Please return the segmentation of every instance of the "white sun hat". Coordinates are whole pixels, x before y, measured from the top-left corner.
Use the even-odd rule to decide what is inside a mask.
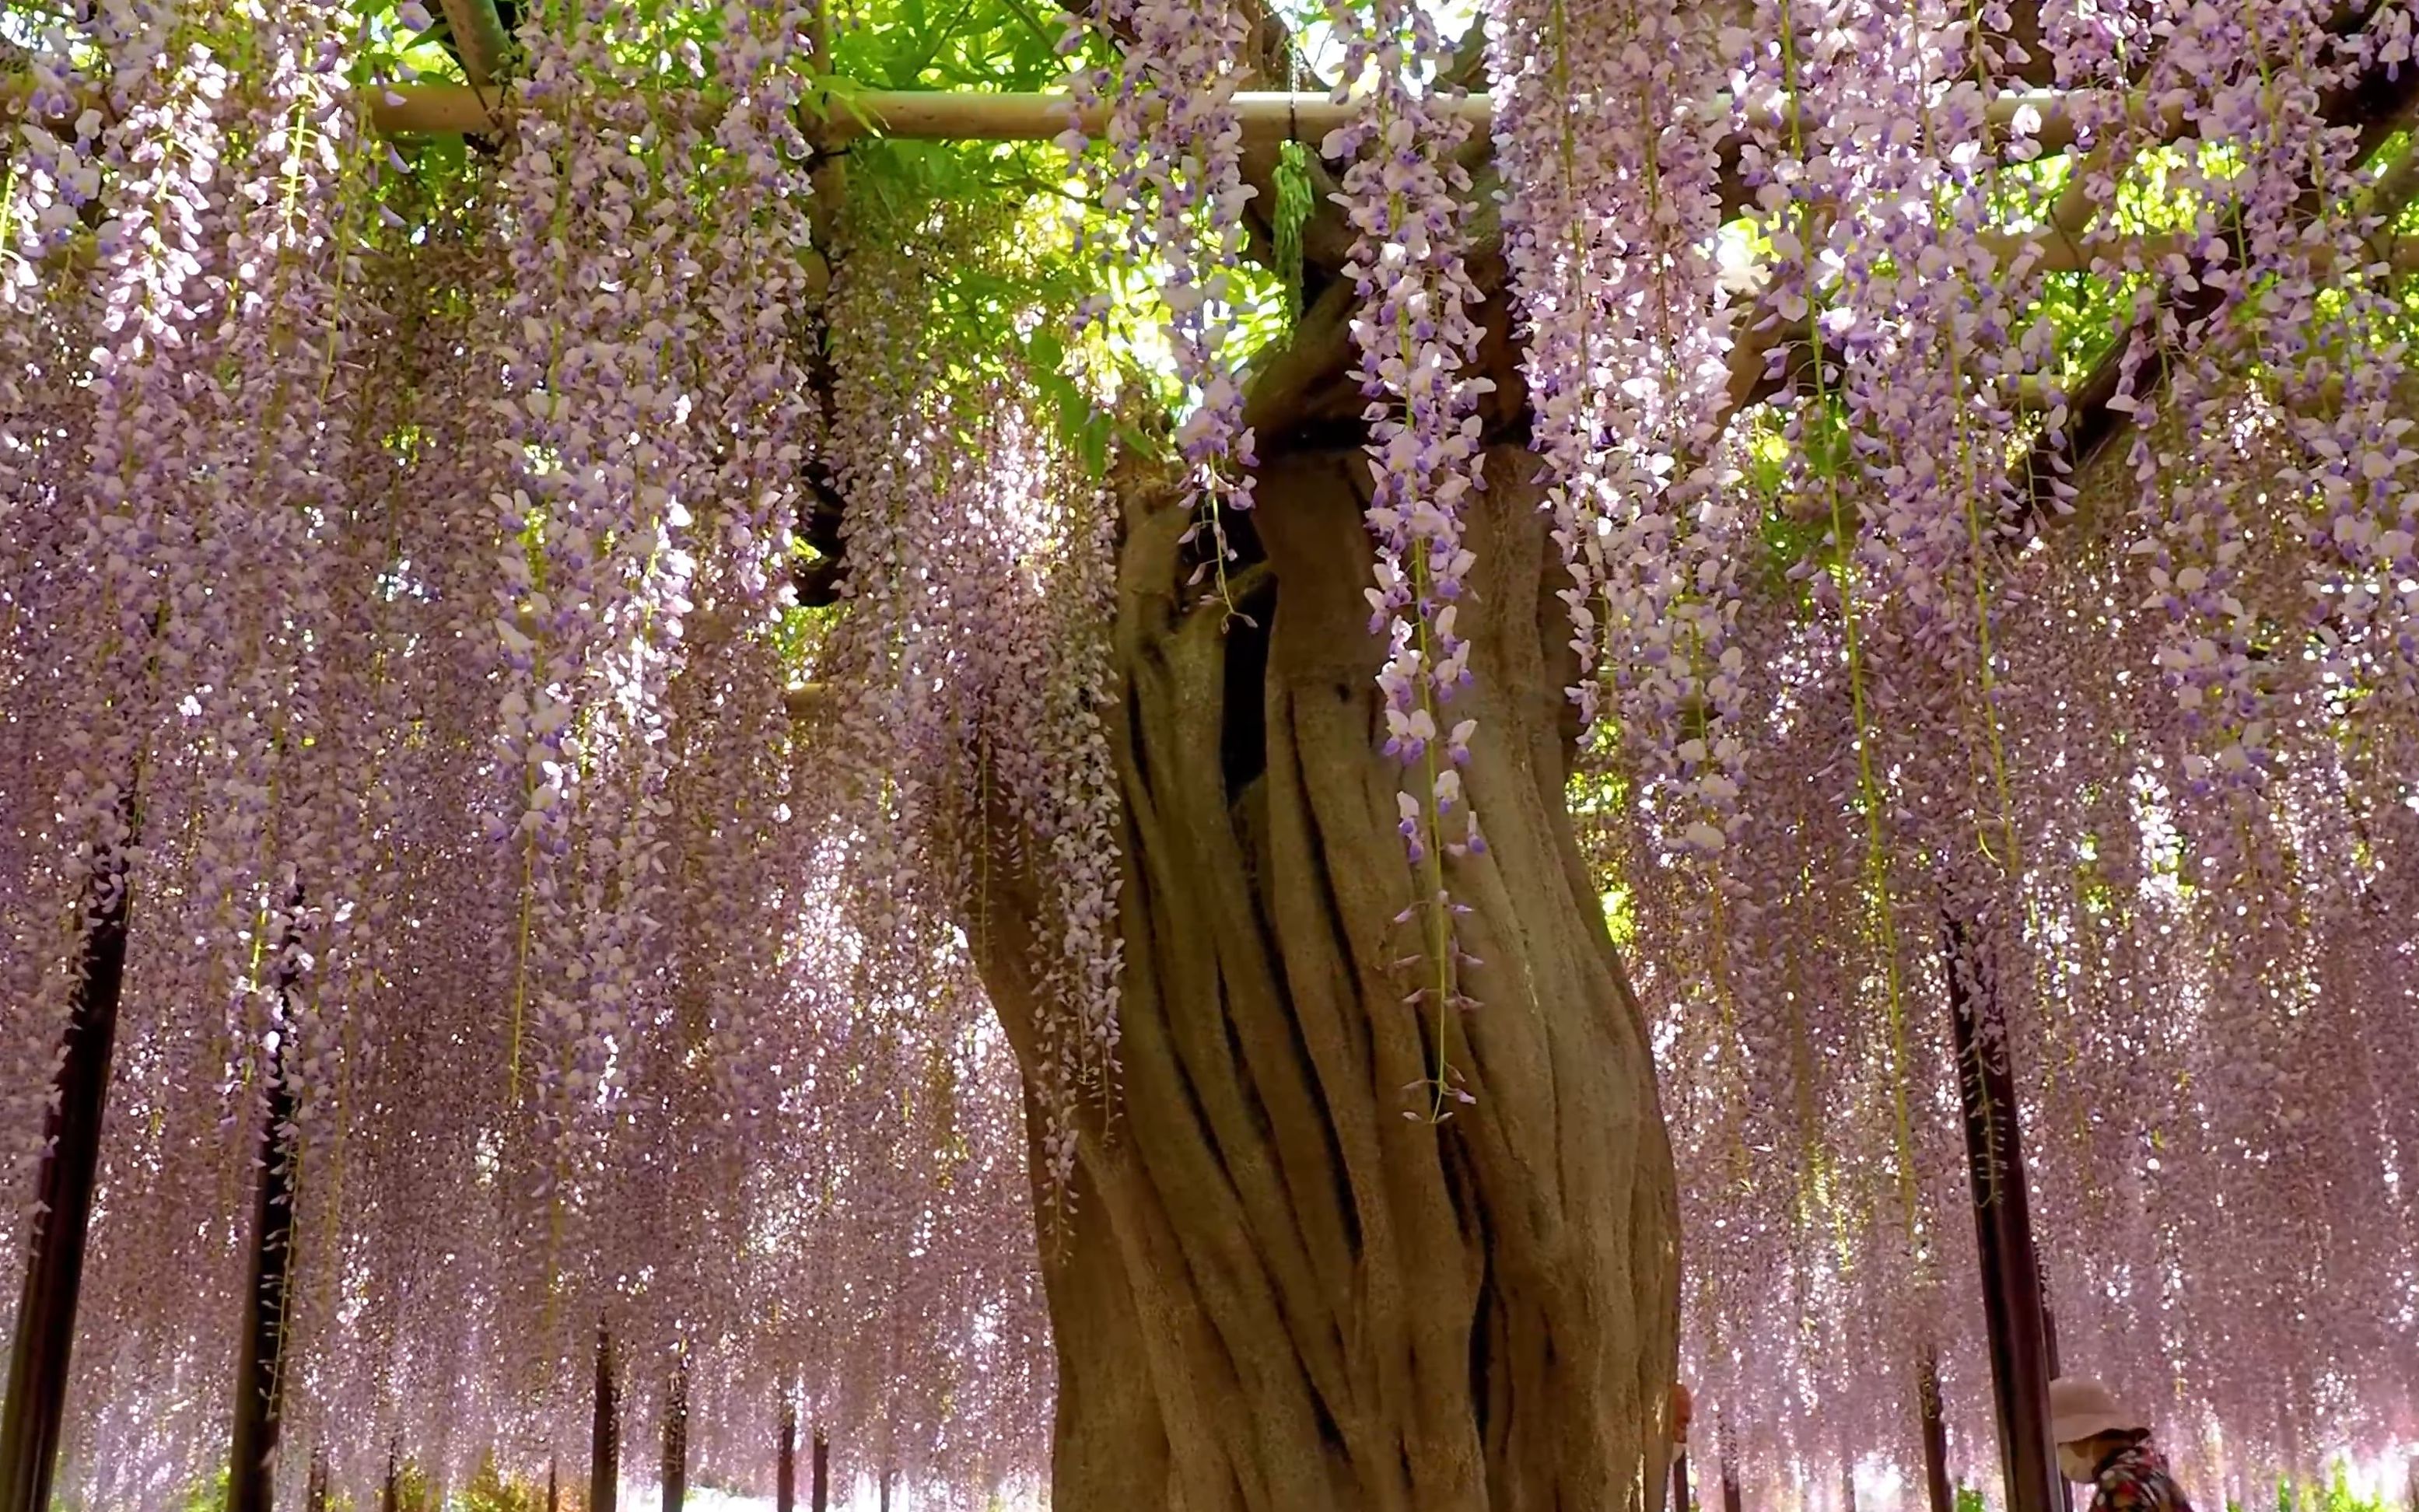
[[[2130,1412],[2100,1382],[2079,1378],[2062,1378],[2050,1382],[2048,1394],[2053,1442],[2061,1444],[2078,1443],[2109,1432],[2146,1432],[2149,1427],[2137,1412]]]

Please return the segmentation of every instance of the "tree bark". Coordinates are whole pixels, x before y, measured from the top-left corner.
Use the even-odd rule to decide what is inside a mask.
[[[1477,679],[1450,707],[1479,723],[1467,779],[1490,850],[1449,866],[1476,1009],[1451,1027],[1448,1050],[1477,1101],[1433,1127],[1413,1091],[1433,1062],[1433,1015],[1408,1009],[1398,963],[1417,943],[1394,919],[1413,899],[1375,677],[1384,648],[1367,626],[1366,468],[1355,445],[1268,453],[1249,526],[1268,558],[1236,579],[1246,625],[1182,594],[1183,501],[1129,502],[1115,637],[1122,705],[1109,717],[1123,799],[1121,1084],[1115,1117],[1082,1128],[1070,1222],[1044,1221],[1044,1270],[1060,1365],[1053,1500],[1059,1512],[1281,1512],[1660,1507],[1677,1314],[1677,1204],[1646,1034],[1570,826],[1564,790],[1574,729],[1560,568],[1528,488],[1525,449],[1496,447],[1469,529],[1478,563],[1458,613]],[[995,890],[981,948],[985,976],[1018,1053],[1036,1067],[1033,907]]]
[[[619,1444],[613,1353],[610,1335],[601,1321],[597,1336],[594,1373],[594,1404],[592,1430],[591,1478],[587,1512],[615,1512],[618,1496],[618,1458]]]
[[[126,956],[129,897],[123,872],[99,878],[87,900],[54,1103],[46,1118],[46,1146],[36,1180],[39,1211],[29,1226],[27,1262],[17,1312],[5,1407],[0,1409],[0,1512],[48,1512],[67,1392]]]
[[[227,1506],[229,1512],[271,1512],[282,1413],[283,1353],[287,1317],[294,1207],[295,1153],[286,1135],[296,1113],[296,1101],[285,1072],[290,1036],[282,1033],[264,1071],[265,1097],[258,1145],[260,1171],[256,1188],[245,1319],[239,1338]],[[271,978],[271,998],[282,1010],[296,988],[295,974],[282,942]]]

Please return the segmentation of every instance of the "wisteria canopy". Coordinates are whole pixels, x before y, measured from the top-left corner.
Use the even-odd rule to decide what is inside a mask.
[[[1696,1391],[1698,1453],[1758,1508],[1836,1508],[1856,1473],[1920,1479],[1920,1397],[1934,1381],[1958,1478],[1999,1495],[1952,996],[1986,1003],[1983,1053],[2014,1080],[2037,1237],[2061,1356],[2148,1406],[2197,1505],[2273,1505],[2277,1481],[2419,1450],[2419,456],[2408,0],[1494,0],[1471,13],[1409,0],[1104,0],[1071,16],[1009,0],[8,0],[0,17],[0,1128],[9,1279],[39,1231],[82,1015],[115,1013],[57,1489],[65,1506],[179,1509],[223,1473],[273,1226],[280,1493],[368,1505],[393,1474],[586,1486],[599,1363],[618,1384],[627,1466],[682,1413],[696,1481],[765,1489],[784,1415],[827,1444],[834,1475],[954,1506],[1045,1492],[1062,1512],[1659,1507],[1674,1379]]]

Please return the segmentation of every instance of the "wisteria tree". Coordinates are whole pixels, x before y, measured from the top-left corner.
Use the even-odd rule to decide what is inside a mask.
[[[0,279],[0,855],[9,1148],[32,1204],[0,1230],[30,1257],[0,1443],[0,1512],[39,1505],[63,1423],[62,1489],[92,1506],[170,1506],[226,1466],[229,1504],[551,1470],[609,1501],[616,1465],[760,1481],[775,1454],[966,1504],[1044,1480],[1062,1509],[1657,1506],[1675,1372],[1697,1381],[1726,1478],[1828,1492],[1859,1459],[1917,1460],[1923,1402],[1990,1461],[1951,998],[2025,1092],[2037,1187],[2063,1345],[2162,1404],[2186,1462],[2230,1486],[2411,1439],[2419,1363],[2419,1051],[2412,1048],[2419,497],[2406,374],[2413,72],[2403,3],[1489,0],[1473,14],[1406,1],[1103,0],[1055,17],[1021,5],[312,0],[12,1]]]

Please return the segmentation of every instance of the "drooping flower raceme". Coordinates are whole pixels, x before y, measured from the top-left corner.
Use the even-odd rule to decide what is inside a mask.
[[[1379,673],[1388,753],[1404,764],[1400,826],[1416,879],[1414,902],[1400,921],[1418,930],[1420,983],[1413,996],[1435,1015],[1434,1064],[1425,1097],[1433,1119],[1468,1095],[1456,1086],[1446,1046],[1452,1017],[1470,1004],[1458,986],[1463,964],[1445,873],[1445,857],[1485,848],[1477,818],[1461,782],[1476,722],[1454,717],[1448,704],[1470,681],[1469,648],[1455,625],[1473,556],[1463,545],[1463,515],[1484,485],[1481,422],[1474,406],[1492,383],[1467,372],[1480,334],[1471,313],[1480,298],[1464,266],[1462,208],[1471,181],[1456,155],[1469,129],[1437,77],[1447,56],[1433,18],[1414,0],[1341,0],[1330,12],[1346,54],[1336,98],[1358,100],[1358,118],[1326,137],[1321,153],[1347,163],[1339,197],[1357,238],[1347,271],[1362,300],[1351,329],[1371,436],[1367,449],[1375,486],[1365,517],[1377,544],[1376,586],[1367,590],[1373,632],[1387,637],[1387,659]]]
[[[1177,441],[1209,542],[1196,578],[1213,574],[1223,600],[1233,550],[1226,536],[1225,513],[1250,509],[1256,459],[1234,349],[1240,301],[1234,271],[1244,249],[1244,207],[1256,192],[1241,179],[1241,131],[1233,97],[1248,66],[1242,13],[1217,0],[1095,0],[1087,13],[1064,15],[1061,52],[1075,53],[1095,39],[1117,59],[1112,66],[1077,69],[1070,94],[1079,118],[1057,140],[1070,153],[1089,165],[1102,209],[1122,217],[1127,255],[1136,266],[1158,265],[1167,315],[1164,330],[1181,393]],[[1079,117],[1086,113],[1102,116],[1107,159],[1096,163],[1084,157],[1091,141]],[[1096,306],[1086,313],[1087,323],[1106,311]]]

